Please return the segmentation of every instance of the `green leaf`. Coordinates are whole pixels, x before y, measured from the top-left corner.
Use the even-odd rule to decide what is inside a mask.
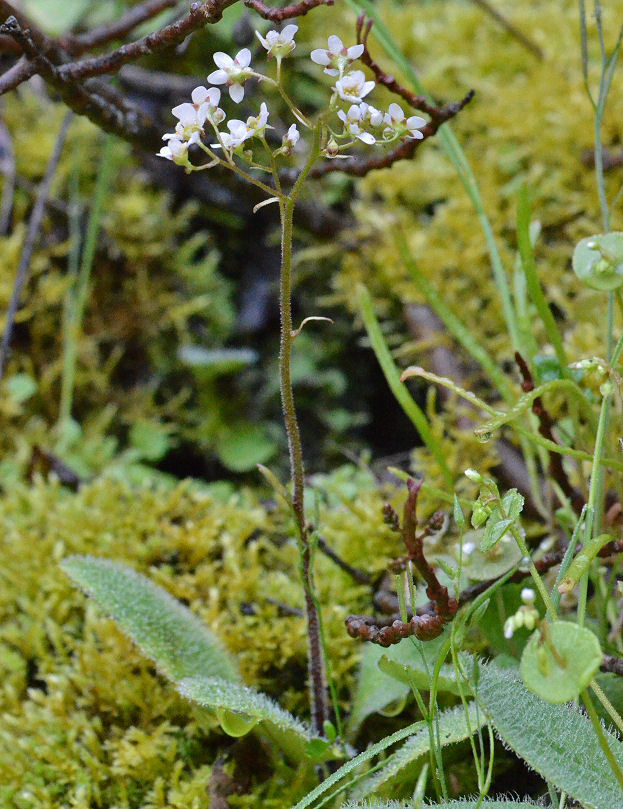
[[[557,621],[547,625],[547,636],[537,629],[528,641],[521,658],[521,676],[526,686],[540,697],[554,704],[561,704],[578,698],[580,693],[590,682],[599,669],[603,657],[598,638],[589,630],[576,624],[564,621]]]
[[[210,349],[197,345],[187,344],[180,347],[178,351],[178,358],[186,365],[199,369],[204,377],[214,377],[227,375],[238,372],[244,368],[256,362],[258,358],[257,352],[251,349]]]
[[[496,578],[502,575],[515,565],[521,559],[522,555],[514,539],[506,533],[489,552],[485,553],[479,547],[483,541],[484,529],[477,529],[466,532],[463,538],[463,572],[471,579],[482,581],[492,578]]]
[[[158,667],[165,676],[177,683],[184,678],[200,676],[215,677],[234,682],[241,680],[236,664],[220,642],[199,618],[163,589],[125,565],[105,559],[88,556],[73,556],[64,560],[60,566],[75,583],[96,600],[101,607]]]
[[[302,761],[306,755],[305,749],[311,738],[309,730],[294,717],[264,695],[242,685],[236,665],[226,650],[200,619],[163,589],[123,564],[88,556],[73,556],[61,562],[62,569],[114,619],[120,627],[156,664],[161,672],[176,684],[180,692],[191,700],[214,711],[224,731],[233,736],[244,735],[261,721],[261,729],[293,759]]]
[[[524,507],[525,499],[516,489],[509,489],[502,499],[502,503],[503,509],[507,516],[511,521],[515,521],[520,515]]]
[[[257,464],[266,462],[275,454],[276,448],[275,443],[261,426],[249,423],[240,423],[229,429],[220,436],[217,445],[217,453],[224,466],[235,472],[245,472],[256,468]]]
[[[172,444],[170,434],[171,430],[171,426],[164,425],[158,422],[147,420],[141,420],[132,424],[129,435],[131,445],[140,452],[140,456],[147,461],[157,461],[162,459],[170,449]]]
[[[560,789],[589,809],[623,809],[623,794],[595,735],[591,721],[574,705],[554,705],[541,699],[526,688],[516,674],[508,670],[503,670],[492,664],[480,664],[480,678],[476,698],[501,737],[527,764]],[[604,729],[604,734],[616,760],[623,766],[623,744],[615,736]]]
[[[302,760],[306,758],[312,737],[308,728],[291,714],[264,694],[242,685],[211,677],[194,677],[181,680],[178,690],[184,697],[199,705],[217,711],[217,716],[225,718],[224,730],[235,729],[235,720],[230,714],[238,715],[242,723],[242,731],[246,723],[247,731],[252,729],[254,725],[260,724],[261,730],[295,760]]]
[[[426,809],[536,809],[541,805],[530,801],[519,801],[487,799],[466,799],[447,802],[440,804],[426,804]],[[349,801],[343,805],[342,809],[412,809],[413,801],[373,800],[365,800],[365,803]]]
[[[513,519],[501,519],[497,508],[488,519],[481,541],[480,549],[485,554],[492,550],[507,532],[508,528],[512,525]]]
[[[390,704],[406,697],[410,691],[409,685],[398,681],[379,670],[378,663],[381,657],[385,655],[398,662],[405,662],[413,659],[414,648],[407,643],[401,643],[386,649],[374,644],[366,644],[362,650],[358,679],[350,717],[347,728],[347,737],[353,739],[364,720],[371,714],[380,711]]]
[[[610,233],[588,237],[581,240],[576,247],[573,256],[573,268],[576,276],[588,286],[594,289],[604,291],[611,291],[623,285],[623,232],[610,232]]]
[[[407,684],[410,688],[412,684],[419,689],[430,689],[430,683],[428,675],[421,666],[411,665],[389,658],[386,653],[379,658],[378,667],[381,671],[398,681]],[[437,683],[437,691],[446,692],[459,696],[461,692],[452,666],[443,664],[440,669],[440,673]],[[470,691],[469,683],[462,684],[464,694]],[[412,651],[410,660],[414,663],[414,656]]]
[[[402,745],[381,769],[361,782],[355,789],[352,797],[363,798],[383,787],[393,786],[396,781],[415,780],[417,773],[412,764],[420,757],[428,753],[430,746],[430,736],[428,727],[422,727]],[[439,739],[441,746],[463,741],[485,724],[486,718],[482,711],[474,701],[468,704],[468,717],[462,704],[439,714],[438,719]]]

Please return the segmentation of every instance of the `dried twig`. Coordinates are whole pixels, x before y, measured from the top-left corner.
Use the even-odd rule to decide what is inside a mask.
[[[431,612],[413,615],[406,623],[398,617],[388,625],[379,626],[377,620],[361,616],[349,616],[346,620],[347,631],[351,637],[360,638],[385,647],[399,642],[405,637],[413,635],[422,640],[429,640],[439,636],[443,630],[444,626],[452,620],[458,608],[458,602],[450,596],[447,588],[440,583],[434,570],[425,557],[423,547],[423,539],[433,528],[425,528],[423,532],[418,532],[417,508],[417,498],[422,483],[411,478],[407,481],[408,495],[404,508],[402,524],[400,531],[408,554],[396,562],[402,567],[411,562],[427,585],[426,592],[433,606]]]
[[[39,188],[37,198],[28,225],[21,254],[13,291],[6,317],[5,328],[0,345],[0,380],[2,379],[7,360],[11,337],[16,315],[19,305],[22,290],[26,280],[36,240],[39,232],[52,182],[56,172],[72,115],[68,112],[64,118],[51,156]]]
[[[335,0],[303,0],[281,8],[274,8],[268,5],[262,0],[244,0],[245,5],[249,8],[251,8],[263,17],[273,22],[281,22],[287,19],[304,15],[314,8],[321,5],[332,6]]]
[[[116,39],[120,39],[144,22],[153,18],[167,8],[172,8],[180,4],[180,0],[144,0],[146,1],[129,9],[119,18],[80,34],[72,34],[59,38],[58,43],[73,55],[78,55],[87,51]]]
[[[350,576],[357,584],[372,584],[375,577],[368,573],[352,566],[344,560],[330,547],[325,538],[318,536],[317,542],[319,550],[333,561],[336,565]]]

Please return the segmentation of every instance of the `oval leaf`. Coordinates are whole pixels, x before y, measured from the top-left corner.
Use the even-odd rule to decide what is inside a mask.
[[[623,809],[623,794],[595,735],[591,721],[572,704],[554,705],[541,699],[526,688],[516,674],[492,664],[479,664],[480,675],[476,698],[503,740],[534,769],[560,789],[589,809]],[[609,745],[619,765],[623,765],[623,745],[616,736],[603,729]],[[465,668],[471,672],[471,662]]]
[[[590,682],[599,669],[602,659],[602,653],[598,639],[590,630],[567,621],[558,621],[547,625],[547,638],[537,629],[531,636],[523,652],[521,660],[521,676],[526,686],[540,697],[554,704],[561,704],[578,698],[579,694]]]
[[[235,663],[221,643],[197,616],[152,581],[123,564],[90,556],[73,556],[64,560],[60,566],[77,585],[97,601],[100,606],[158,667],[165,676],[176,682],[188,677],[200,676],[219,677],[224,680],[239,681],[240,677]]]

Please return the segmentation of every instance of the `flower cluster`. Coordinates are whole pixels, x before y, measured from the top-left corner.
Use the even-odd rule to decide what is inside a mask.
[[[530,588],[523,588],[521,592],[521,598],[523,602],[515,614],[509,617],[504,624],[504,634],[505,638],[510,639],[516,630],[523,627],[531,631],[535,628],[536,624],[540,617],[534,603],[536,598],[534,590]]]
[[[376,85],[368,79],[361,69],[350,69],[364,51],[363,43],[346,48],[338,36],[331,35],[326,49],[316,49],[311,52],[311,61],[324,67],[324,73],[336,78],[328,110],[341,121],[342,129],[336,131],[327,123],[323,121],[322,153],[329,158],[339,157],[357,140],[368,145],[411,139],[422,139],[426,120],[416,115],[407,117],[400,106],[393,102],[385,113],[365,101]],[[255,168],[265,168],[253,163],[252,152],[243,152],[243,145],[252,138],[259,138],[266,145],[266,130],[272,128],[268,123],[269,112],[265,103],[261,104],[259,113],[244,120],[234,119],[227,121],[225,131],[218,129],[227,116],[219,106],[221,91],[216,87],[208,88],[201,86],[192,91],[192,103],[183,103],[171,110],[178,121],[174,132],[162,136],[166,143],[158,155],[185,167],[189,171],[216,165],[222,161],[213,150],[220,150],[229,165],[234,154],[244,157]],[[217,69],[207,76],[209,84],[226,86],[232,102],[239,103],[244,99],[246,82],[253,78],[274,84],[281,92],[299,123],[312,129],[313,125],[288,100],[279,83],[281,61],[292,53],[296,46],[294,39],[298,26],[289,23],[280,31],[272,30],[263,35],[255,31],[269,58],[274,58],[278,65],[277,81],[255,71],[251,64],[251,51],[244,47],[234,58],[223,52],[214,53],[213,58]],[[296,124],[292,124],[273,155],[290,155],[301,138]],[[189,148],[195,144],[210,156],[212,162],[195,167],[189,160]],[[213,141],[209,146],[203,140],[207,133]]]

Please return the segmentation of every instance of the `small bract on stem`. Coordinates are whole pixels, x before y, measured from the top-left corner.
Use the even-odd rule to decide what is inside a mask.
[[[288,24],[282,30],[256,34],[268,57],[276,61],[276,77],[267,76],[251,66],[251,50],[244,48],[233,57],[221,52],[213,54],[217,69],[208,76],[209,84],[226,86],[231,101],[238,104],[244,100],[246,82],[252,79],[275,86],[295,120],[274,146],[268,108],[263,101],[258,113],[243,120],[228,117],[220,107],[221,91],[216,87],[198,87],[191,93],[191,102],[184,102],[171,110],[178,121],[174,132],[164,135],[165,144],[158,154],[192,173],[220,166],[229,169],[265,193],[266,199],[253,210],[273,202],[278,203],[281,226],[280,321],[280,391],[289,451],[292,488],[291,505],[295,521],[308,628],[309,673],[313,726],[316,733],[322,736],[328,715],[321,619],[313,584],[312,543],[305,513],[305,475],[302,446],[292,385],[291,360],[293,344],[299,330],[293,330],[291,301],[293,220],[296,202],[313,167],[318,160],[340,158],[356,143],[387,145],[425,137],[420,131],[428,122],[417,114],[407,118],[399,104],[393,103],[385,113],[364,101],[374,89],[375,81],[368,79],[362,69],[350,69],[365,50],[362,44],[345,47],[339,37],[330,35],[327,49],[315,49],[311,54],[312,61],[324,67],[324,72],[335,79],[326,107],[313,121],[299,110],[285,91],[282,80],[282,63],[295,49],[296,24]],[[280,175],[283,161],[296,156],[302,143],[298,125],[308,134],[306,154],[301,147],[302,160],[294,181],[286,191]],[[196,163],[191,160],[191,148],[208,156],[208,162]],[[254,147],[258,142],[262,152],[268,157],[268,165],[255,155]],[[258,171],[268,176],[261,178],[252,173]]]

